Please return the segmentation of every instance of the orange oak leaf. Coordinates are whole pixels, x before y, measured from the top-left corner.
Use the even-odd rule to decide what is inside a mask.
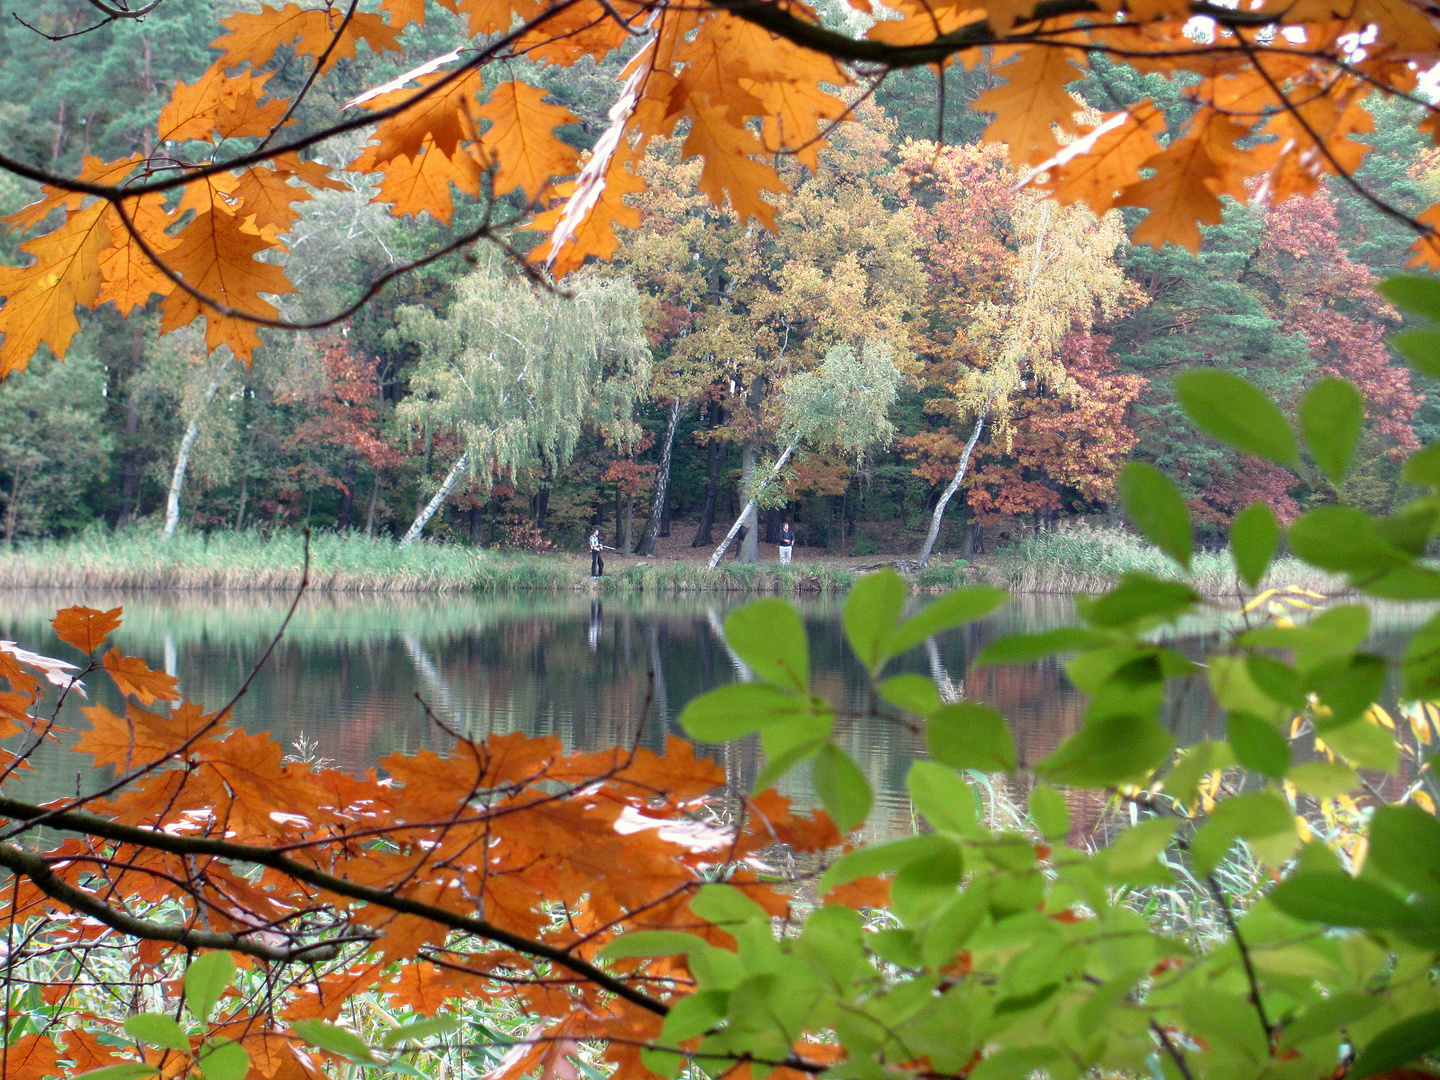
[[[389,25],[396,30],[402,30],[412,22],[421,25],[425,23],[425,0],[382,0],[381,7],[389,16]]]
[[[91,725],[91,730],[83,734],[75,747],[77,751],[93,755],[97,767],[112,765],[125,770],[141,765],[160,761],[189,743],[191,749],[204,749],[212,741],[209,735],[199,735],[213,720],[213,714],[204,714],[195,702],[185,701],[168,714],[157,714],[127,702],[125,717],[121,717],[103,705],[85,707],[81,711]]]
[[[1189,131],[1159,154],[1146,161],[1144,166],[1156,170],[1152,177],[1129,184],[1115,201],[1115,205],[1146,207],[1151,211],[1133,233],[1135,244],[1148,243],[1159,249],[1167,240],[1195,252],[1201,242],[1200,224],[1215,225],[1223,218],[1218,193],[1234,191],[1238,181],[1233,168],[1236,154],[1243,160],[1243,152],[1235,150],[1234,141],[1251,133],[1221,114],[1206,110],[1196,116]]]
[[[450,188],[451,184],[470,194],[479,194],[482,166],[464,149],[452,157],[440,152],[428,140],[424,145],[423,152],[413,159],[402,155],[391,160],[385,168],[378,192],[372,201],[391,204],[391,213],[396,217],[427,212],[440,221],[448,225],[453,213],[453,203]]]
[[[165,199],[162,193],[151,193],[124,204],[130,225],[116,212],[106,213],[105,222],[111,237],[111,245],[102,251],[99,260],[103,280],[98,303],[112,302],[123,317],[146,304],[152,295],[166,295],[176,287],[137,242],[134,233],[138,233],[153,253],[161,257],[176,243],[164,230],[175,222],[164,206]]]
[[[1106,118],[1096,129],[1079,142],[1063,149],[1057,157],[1063,159],[1053,166],[1044,185],[1058,201],[1064,204],[1084,202],[1098,215],[1113,207],[1119,190],[1139,180],[1141,166],[1162,149],[1155,137],[1165,131],[1164,112],[1147,99],[1131,109]]]
[[[58,638],[84,652],[90,653],[103,644],[107,636],[122,623],[123,609],[119,607],[105,611],[79,606],[59,610],[51,623]]]
[[[606,0],[610,10],[597,0],[581,0],[568,4],[556,4],[549,15],[517,39],[515,49],[537,62],[568,66],[574,64],[581,56],[588,56],[599,60],[632,38],[617,19],[609,16],[613,10],[633,26],[641,25],[648,10],[642,10],[634,2]]]
[[[375,53],[400,50],[397,29],[389,25],[380,14],[355,11],[346,22],[344,10],[333,7],[306,10],[293,3],[277,10],[262,3],[259,13],[241,12],[220,21],[230,32],[213,42],[211,47],[224,53],[217,65],[227,69],[247,61],[256,69],[270,62],[279,48],[293,43],[296,55],[319,57],[335,42],[322,71],[328,71],[338,60],[356,57],[356,45],[363,40]]]
[[[123,656],[118,649],[112,648],[104,655],[103,665],[114,681],[122,694],[135,696],[148,706],[157,700],[172,701],[179,700],[178,682],[175,677],[162,671],[154,671],[140,658]]]
[[[985,17],[984,9],[967,0],[949,3],[915,2],[917,0],[898,0],[886,5],[901,13],[902,18],[881,20],[868,30],[866,36],[874,40],[896,45],[911,45],[931,42],[939,35],[949,33],[965,25],[977,22]]]
[[[483,89],[481,74],[478,69],[472,69],[443,86],[426,94],[412,106],[379,124],[376,131],[378,142],[366,148],[349,168],[355,171],[373,172],[397,157],[417,158],[428,139],[446,155],[453,156],[462,143],[477,140],[478,95]],[[421,91],[446,77],[445,73],[436,73],[419,78],[420,89],[401,89],[379,95],[364,102],[364,107],[373,110],[389,108],[414,97]]]
[[[714,17],[701,22],[693,40],[682,46],[676,59],[685,65],[675,81],[670,112],[690,115],[707,105],[721,107],[735,124],[742,124],[748,117],[761,114],[765,109],[761,100],[740,81],[753,79],[752,69],[746,61],[746,39],[737,40],[724,24],[729,20]]]
[[[213,65],[192,85],[178,82],[170,100],[161,111],[157,123],[157,133],[162,141],[213,140],[216,133],[222,138],[267,135],[283,118],[289,102],[275,97],[261,106],[259,99],[264,95],[264,85],[273,73],[257,75],[250,72],[228,77],[223,66],[218,63]]]
[[[186,283],[206,297],[236,311],[267,318],[278,316],[278,309],[260,297],[261,293],[276,295],[295,291],[280,266],[258,261],[254,256],[277,248],[275,242],[247,230],[237,217],[218,208],[201,211],[178,236],[176,245],[167,255],[168,264]],[[206,342],[212,350],[225,343],[248,365],[259,342],[256,323],[222,313],[183,290],[175,289],[163,301],[162,333],[187,325],[203,314],[207,319]]]
[[[978,111],[994,111],[997,115],[985,130],[986,141],[1006,143],[1011,161],[1018,165],[1035,164],[1050,157],[1061,148],[1055,128],[1072,135],[1080,133],[1076,115],[1081,106],[1066,88],[1067,84],[1082,77],[1083,56],[1061,48],[1040,47],[1023,50],[1019,59],[1000,68],[998,73],[1006,76],[1007,82],[980,95],[971,106]]]
[[[0,220],[23,232],[40,225],[53,210],[62,207],[71,210],[79,208],[89,198],[84,193],[42,186],[43,197]],[[138,166],[142,159],[138,153],[109,163],[89,155],[82,156],[82,166],[78,179],[89,183],[116,184],[125,179]]]
[[[496,195],[519,188],[529,202],[534,202],[554,176],[565,176],[576,172],[579,151],[554,136],[555,127],[577,122],[578,118],[562,105],[543,103],[548,91],[517,81],[507,81],[496,86],[487,101],[479,107],[477,114],[493,122],[481,138],[481,161],[495,166],[493,189]]]
[[[1414,242],[1410,249],[1412,255],[1407,265],[1428,267],[1432,269],[1440,269],[1440,203],[1436,203],[1418,215],[1417,220],[1430,227],[1433,231],[1422,236]]]
[[[102,282],[98,256],[110,243],[110,235],[101,220],[109,205],[100,201],[71,212],[57,229],[22,243],[19,247],[36,261],[24,269],[0,267],[0,295],[6,298],[0,313],[0,332],[5,336],[0,348],[0,380],[17,370],[24,370],[40,345],[47,345],[57,358],[63,358],[74,335],[81,329],[74,311],[77,304],[92,308],[97,302]]]
[[[753,216],[773,231],[775,207],[762,197],[767,192],[778,194],[788,190],[773,168],[754,159],[753,155],[763,153],[764,147],[748,129],[731,123],[726,107],[713,105],[699,108],[691,117],[691,127],[682,147],[683,157],[703,156],[705,161],[698,185],[717,206],[723,204],[727,195],[733,208],[742,221]]]
[[[499,30],[508,30],[516,18],[527,23],[541,12],[543,5],[535,0],[441,0],[442,4],[451,10],[466,17],[471,36],[489,34]]]
[[[622,142],[600,181],[600,188],[588,210],[578,216],[571,234],[556,250],[553,236],[540,244],[530,258],[538,262],[549,261],[551,272],[559,277],[578,269],[588,256],[609,260],[620,244],[614,233],[614,225],[637,228],[641,221],[641,211],[624,203],[625,196],[646,191],[646,182],[633,174],[629,166],[638,155]],[[559,225],[575,195],[575,183],[561,184],[557,193],[568,197],[566,202],[537,216],[524,228],[551,231]]]
[[[272,168],[258,166],[242,172],[234,193],[241,200],[237,216],[247,220],[260,230],[270,229],[275,233],[287,233],[300,215],[293,204],[313,200],[313,196],[308,190],[289,184],[293,173]]]
[[[323,162],[303,160],[296,153],[288,152],[276,156],[270,162],[276,170],[292,175],[308,186],[317,190],[348,191],[349,187],[345,183],[331,176],[329,168]]]

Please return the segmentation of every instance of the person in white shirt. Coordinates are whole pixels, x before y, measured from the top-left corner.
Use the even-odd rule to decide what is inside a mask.
[[[589,540],[589,547],[592,554],[591,578],[603,576],[604,564],[602,552],[604,548],[598,527],[592,531]]]

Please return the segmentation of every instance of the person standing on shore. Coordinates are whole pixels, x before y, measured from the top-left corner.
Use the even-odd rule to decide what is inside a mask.
[[[788,521],[783,523],[778,540],[778,546],[779,560],[782,565],[791,563],[793,548],[795,541],[795,535]]]
[[[604,548],[598,527],[592,531],[589,540],[589,547],[592,555],[591,574],[592,578],[603,576],[604,564],[602,552]]]

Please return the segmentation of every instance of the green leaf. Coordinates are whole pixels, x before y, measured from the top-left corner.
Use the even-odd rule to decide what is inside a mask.
[[[1268,863],[1276,863],[1298,845],[1293,811],[1284,797],[1274,790],[1267,789],[1247,793],[1218,802],[1205,823],[1196,832],[1191,842],[1192,861],[1198,873],[1208,874],[1214,871],[1237,838],[1251,842],[1257,856]]]
[[[829,732],[828,728],[813,736],[789,743],[777,751],[767,751],[766,765],[755,780],[754,791],[761,792],[773,786],[778,779],[799,763],[816,755],[828,744]]]
[[[668,930],[641,930],[628,933],[614,939],[605,945],[597,955],[604,959],[614,959],[638,957],[659,957],[686,954],[692,949],[704,944],[703,940],[692,934]]]
[[[1375,810],[1370,829],[1369,865],[1405,888],[1433,898],[1440,898],[1440,821],[1413,804],[1381,806]]]
[[[250,1070],[251,1061],[248,1054],[240,1043],[228,1040],[214,1042],[202,1049],[198,1061],[204,1080],[245,1080]]]
[[[952,842],[945,848],[911,862],[898,871],[891,885],[891,908],[907,927],[913,927],[925,921],[956,894],[963,870],[963,862],[960,847]]]
[[[1350,768],[1339,763],[1323,762],[1309,762],[1291,768],[1286,777],[1300,792],[1318,800],[1330,799],[1354,790],[1362,784],[1359,776]]]
[[[71,1080],[141,1080],[141,1078],[153,1076],[160,1072],[159,1066],[128,1062],[106,1066],[77,1075]]]
[[[1371,881],[1354,878],[1342,871],[1327,873],[1297,873],[1274,888],[1269,897],[1276,908],[1293,918],[1330,926],[1373,930],[1400,929],[1413,924],[1417,915],[1396,894]]]
[[[1334,483],[1342,482],[1348,471],[1364,420],[1364,402],[1358,390],[1347,381],[1327,376],[1318,382],[1304,395],[1299,407],[1300,426],[1312,458],[1323,473]]]
[[[707,1032],[726,1015],[730,995],[729,991],[702,991],[684,996],[675,1001],[665,1018],[662,1030],[662,1040],[671,1045]]]
[[[291,1028],[303,1041],[320,1049],[338,1055],[360,1065],[377,1065],[381,1063],[361,1037],[348,1029],[320,1020],[296,1020],[291,1023]]]
[[[1014,1046],[999,1050],[979,1063],[968,1075],[969,1080],[1023,1080],[1054,1062],[1062,1056],[1059,1051],[1051,1047],[1040,1045],[1036,1046]]]
[[[1030,815],[1036,826],[1047,840],[1059,840],[1068,835],[1070,824],[1069,806],[1060,792],[1046,784],[1040,783],[1035,786],[1030,795]]]
[[[936,760],[956,769],[973,769],[984,772],[1012,772],[1016,767],[1016,750],[1009,726],[997,711],[986,705],[965,701],[943,706],[930,717],[924,730],[928,749]]]
[[[1407,459],[1402,469],[1402,478],[1412,483],[1423,486],[1440,487],[1440,443],[1432,443],[1413,452]]]
[[[982,880],[977,881],[945,903],[936,913],[922,940],[921,950],[924,963],[934,967],[942,966],[952,960],[982,923],[989,908],[989,892]]]
[[[1440,283],[1431,277],[1422,275],[1394,275],[1383,280],[1376,285],[1377,291],[1398,308],[1423,316],[1433,321],[1440,322]]]
[[[460,1027],[460,1021],[456,1016],[449,1014],[441,1014],[432,1018],[411,1023],[386,1031],[380,1038],[381,1046],[390,1047],[402,1042],[416,1042],[432,1036],[451,1033]]]
[[[1082,787],[1108,787],[1142,779],[1166,760],[1174,745],[1171,735],[1154,719],[1117,714],[1088,724],[1062,742],[1053,754],[1036,765],[1034,770],[1054,783]]]
[[[1112,639],[1095,631],[1082,628],[1059,628],[1034,634],[1015,634],[998,639],[982,649],[975,662],[979,665],[1026,663],[1058,654],[1074,652],[1112,644]]]
[[[1123,882],[1139,875],[1145,878],[1153,877],[1153,872],[1160,869],[1156,861],[1158,857],[1168,846],[1180,822],[1177,818],[1156,817],[1143,820],[1118,834],[1106,852],[1106,868],[1112,879]]]
[[[974,796],[969,786],[954,770],[936,762],[922,760],[911,763],[907,778],[907,786],[913,806],[938,830],[965,835],[973,832],[977,821]]]
[[[1440,332],[1427,329],[1415,329],[1392,334],[1388,340],[1401,354],[1412,368],[1432,378],[1440,378]]]
[[[724,624],[726,642],[757,675],[768,682],[792,690],[807,691],[809,686],[808,646],[803,624],[794,606],[780,599],[767,598],[746,605],[730,613]]]
[[[822,895],[837,886],[865,877],[894,872],[911,862],[952,846],[952,842],[933,833],[860,847],[842,856],[825,871],[818,884],[818,890]]]
[[[1237,571],[1242,580],[1252,588],[1258,588],[1278,548],[1280,533],[1280,527],[1272,511],[1264,502],[1256,501],[1237,514],[1231,523],[1230,544]]]
[[[162,1014],[139,1014],[127,1018],[123,1025],[125,1032],[144,1045],[159,1049],[168,1049],[187,1055],[190,1051],[190,1040],[174,1017]]]
[[[1076,602],[1076,609],[1086,621],[1097,627],[1142,629],[1171,619],[1199,603],[1201,597],[1188,586],[1178,582],[1161,580],[1142,573],[1126,573],[1112,590],[1093,600]]]
[[[700,888],[690,900],[690,908],[698,916],[716,925],[728,925],[759,921],[768,924],[771,915],[760,905],[735,886],[721,884],[709,884]]]
[[[931,636],[977,620],[990,614],[1007,600],[1009,594],[1002,590],[987,586],[967,586],[944,595],[900,625],[889,642],[888,653],[892,656],[901,654],[918,645]]]
[[[186,1006],[192,1015],[202,1023],[208,1023],[216,1005],[233,978],[236,969],[234,960],[230,953],[222,951],[213,951],[202,954],[192,961],[185,973],[183,986]]]
[[[877,689],[884,700],[904,710],[926,716],[938,709],[942,703],[938,687],[932,679],[916,674],[902,674],[886,679],[879,683]]]
[[[1410,561],[1408,556],[1383,537],[1377,529],[1375,519],[1361,510],[1346,506],[1333,505],[1319,507],[1301,516],[1288,530],[1289,543],[1295,554],[1310,564],[1327,570],[1373,575],[1387,568],[1402,566]]]
[[[1267,721],[1244,712],[1229,712],[1227,716],[1227,739],[1240,765],[1271,779],[1284,779],[1290,767],[1290,752],[1288,743],[1283,734]]]
[[[806,696],[790,693],[775,687],[759,683],[738,683],[718,688],[692,699],[686,706],[678,719],[682,729],[693,738],[702,742],[722,743],[744,737],[768,725],[811,715],[810,702]]]
[[[1280,409],[1251,382],[1231,373],[1217,370],[1194,370],[1175,376],[1174,383],[1177,400],[1187,415],[1202,431],[1237,449],[1279,464],[1293,467],[1299,464],[1298,447],[1294,433]]]
[[[1372,1013],[1383,1001],[1376,995],[1352,992],[1340,992],[1307,1008],[1299,1017],[1285,1025],[1279,1045],[1281,1049],[1292,1049],[1311,1039],[1343,1030],[1350,1024]]]
[[[1440,1047],[1440,1008],[1407,1019],[1395,1024],[1376,1035],[1364,1048],[1347,1076],[1359,1080],[1396,1070],[1435,1050]]]
[[[1336,728],[1326,727],[1321,737],[1330,748],[1357,768],[1372,769],[1389,773],[1394,772],[1398,764],[1398,749],[1392,736],[1382,728],[1362,718]]]
[[[1127,515],[1148,539],[1185,569],[1189,569],[1193,552],[1193,531],[1189,511],[1184,498],[1166,475],[1155,466],[1133,460],[1125,465],[1118,477],[1117,486]]]
[[[1440,697],[1440,615],[1436,615],[1424,624],[1410,639],[1401,663],[1404,680],[1404,695],[1410,699],[1423,700]]]
[[[1331,716],[1317,723],[1317,729],[1323,733],[1333,727],[1342,726],[1362,715],[1378,698],[1383,691],[1388,666],[1383,658],[1372,654],[1360,653],[1319,664],[1309,672],[1303,689],[1314,694],[1331,710]]]
[[[1228,743],[1206,740],[1201,740],[1185,750],[1179,760],[1166,776],[1164,781],[1166,793],[1182,804],[1189,804],[1195,801],[1200,781],[1212,772],[1235,765],[1233,753]]]
[[[828,743],[819,750],[812,763],[812,782],[823,805],[843,835],[863,824],[870,811],[873,801],[870,785],[865,775],[849,756],[832,744]]]
[[[874,678],[891,654],[887,645],[903,611],[907,593],[905,581],[893,568],[887,567],[875,573],[864,575],[855,582],[846,600],[843,613],[843,626],[852,648]]]

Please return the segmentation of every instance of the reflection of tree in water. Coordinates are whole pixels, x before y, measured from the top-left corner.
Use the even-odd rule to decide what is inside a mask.
[[[723,642],[723,615],[745,599],[713,596],[666,600],[538,594],[518,597],[305,598],[293,628],[237,708],[237,719],[252,731],[271,730],[288,745],[304,734],[343,768],[363,772],[388,752],[449,748],[452,740],[424,718],[416,692],[448,723],[475,736],[516,731],[559,736],[568,748],[593,749],[632,742],[661,750],[686,702],[703,691],[743,678],[744,664]],[[933,677],[952,693],[992,705],[1012,723],[1021,762],[1035,763],[1080,725],[1085,702],[1055,658],[1025,665],[974,666],[974,659],[989,642],[1008,634],[1049,629],[1072,621],[1068,602],[1048,597],[1018,597],[996,617],[938,637],[894,662],[886,674],[912,672]],[[123,650],[172,666],[187,694],[213,707],[229,698],[267,643],[287,604],[279,597],[202,596],[178,598],[149,595],[82,597],[93,606],[126,605],[126,623],[116,635]],[[801,604],[810,641],[814,688],[852,716],[837,725],[837,736],[867,774],[878,796],[872,835],[906,833],[914,828],[903,783],[910,761],[924,752],[923,737],[893,715],[869,716],[868,682],[849,654],[835,602]],[[55,645],[47,619],[73,597],[17,596],[0,618],[0,635],[43,651]],[[1191,741],[1221,724],[1200,676],[1173,688],[1164,714],[1180,741]],[[74,764],[53,751],[37,773],[14,779],[28,788],[19,797],[47,798],[75,790]],[[734,792],[747,791],[762,767],[757,740],[700,749],[724,761]],[[1371,648],[1393,655],[1404,627],[1417,625],[1429,613],[1380,610]],[[1212,628],[1197,622],[1189,636],[1165,643],[1197,656]],[[1089,830],[1103,805],[1094,798],[1071,806],[1076,828]],[[800,773],[782,780],[783,793],[810,799],[806,778]],[[94,691],[111,709],[123,707],[102,684]],[[86,722],[74,711],[63,721],[83,730]],[[1026,789],[1012,785],[1008,794],[1024,802]]]

